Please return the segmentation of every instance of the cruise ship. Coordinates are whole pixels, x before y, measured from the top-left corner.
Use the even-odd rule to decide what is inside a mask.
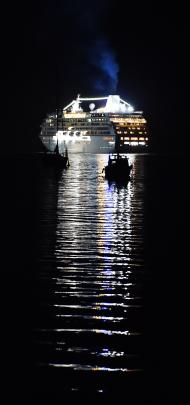
[[[127,102],[121,99],[119,95],[109,95],[105,97],[82,98],[79,94],[72,102],[62,109],[48,115],[43,121],[41,126],[40,139],[49,151],[53,151],[58,141],[60,152],[64,152],[65,148],[71,153],[110,153],[115,151],[127,153],[143,152],[147,150],[148,144],[147,120],[145,118],[142,111],[135,111],[133,107]]]

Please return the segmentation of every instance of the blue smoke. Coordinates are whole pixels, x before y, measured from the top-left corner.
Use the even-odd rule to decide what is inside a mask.
[[[106,73],[107,73],[111,80],[117,84],[118,77],[117,77],[119,69],[118,65],[113,54],[110,50],[106,50],[101,54],[100,65],[101,69]]]
[[[109,42],[104,30],[105,28],[105,19],[109,17],[110,0],[97,0],[93,3],[88,0],[71,0],[64,0],[64,9],[67,17],[72,19],[72,23],[74,27],[74,31],[76,34],[76,40],[80,45],[81,70],[86,69],[85,84],[89,81],[90,88],[96,91],[113,94],[117,91],[119,67],[116,58],[116,56]]]
[[[101,39],[93,42],[88,53],[89,61],[96,69],[95,74],[96,78],[93,86],[95,90],[108,92],[112,94],[116,93],[117,89],[118,81],[119,66],[116,60],[116,57],[113,51],[110,47],[108,43],[105,39]]]

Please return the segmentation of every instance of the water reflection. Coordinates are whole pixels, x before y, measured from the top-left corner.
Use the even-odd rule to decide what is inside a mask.
[[[107,155],[89,155],[85,160],[83,155],[76,155],[71,158],[71,165],[67,173],[63,173],[58,182],[56,218],[56,236],[54,248],[54,270],[51,274],[51,286],[52,318],[50,327],[40,329],[41,334],[53,342],[52,349],[44,360],[51,366],[83,370],[127,371],[142,369],[141,348],[142,320],[141,322],[142,306],[143,241],[143,191],[142,182],[137,179],[142,168],[135,156],[133,156],[134,180],[123,186],[111,185],[105,180],[101,173],[107,161]]]

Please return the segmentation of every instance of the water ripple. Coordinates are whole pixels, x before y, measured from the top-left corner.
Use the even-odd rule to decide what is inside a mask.
[[[73,155],[70,159],[70,168],[57,177],[52,173],[45,173],[41,178],[41,191],[39,245],[36,265],[39,270],[37,276],[39,284],[39,311],[34,330],[34,336],[36,348],[36,364],[41,365],[46,364],[50,367],[102,372],[136,372],[142,369],[143,321],[144,233],[144,171],[142,158],[130,154],[130,160],[133,165],[133,179],[126,185],[109,184],[101,174],[107,159],[106,155]]]

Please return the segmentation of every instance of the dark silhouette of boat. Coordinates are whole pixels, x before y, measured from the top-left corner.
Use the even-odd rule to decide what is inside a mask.
[[[61,168],[65,168],[69,167],[69,161],[67,148],[66,147],[64,153],[60,153],[59,150],[58,140],[57,138],[57,143],[54,151],[52,152],[46,151],[44,154],[44,161],[45,165],[55,167]]]
[[[124,155],[118,153],[114,153],[110,155],[109,156],[108,163],[103,170],[104,172],[105,170],[105,178],[109,180],[116,180],[120,181],[129,180],[130,178],[130,173],[132,169],[132,165],[129,165],[128,158]]]

